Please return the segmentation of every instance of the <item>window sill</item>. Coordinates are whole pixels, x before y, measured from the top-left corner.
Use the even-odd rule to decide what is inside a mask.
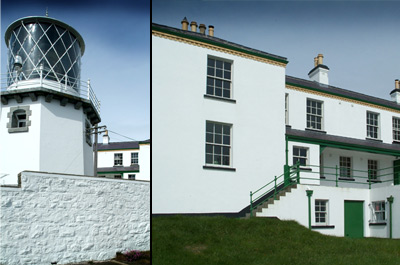
[[[8,128],[8,132],[11,133],[26,132],[28,132],[29,128],[27,127],[21,127],[17,128]]]
[[[234,168],[228,167],[216,166],[204,165],[203,168],[204,169],[218,170],[229,171],[236,171],[236,169]]]
[[[339,177],[338,180],[352,181],[356,181],[355,180],[354,178],[351,178]]]
[[[204,94],[204,98],[212,99],[222,101],[233,103],[236,103],[236,100],[228,98],[214,96],[210,95]]]
[[[306,131],[310,131],[320,133],[326,134],[328,132],[321,130],[309,128],[305,128]]]
[[[366,140],[378,142],[381,142],[382,144],[383,141],[379,139],[375,138],[370,138],[366,137]]]
[[[372,179],[370,180],[366,180],[366,182],[377,183],[382,183],[382,181],[377,179]]]
[[[333,229],[336,227],[333,225],[315,225],[310,227],[312,227],[312,229]]]
[[[387,223],[385,222],[378,222],[374,223],[369,223],[369,226],[386,226]]]
[[[299,170],[302,171],[307,171],[312,172],[312,168],[301,167],[300,165]]]

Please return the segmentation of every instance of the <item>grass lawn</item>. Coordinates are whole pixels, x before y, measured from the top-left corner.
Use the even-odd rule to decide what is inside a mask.
[[[320,265],[327,264],[375,264],[400,264],[400,240],[394,239],[365,238],[359,239],[344,238],[328,236],[309,230],[293,221],[280,221],[276,219],[265,218],[239,219],[220,217],[205,217],[174,216],[170,217],[156,217],[152,219],[152,265],[193,265],[197,264],[206,265],[219,264],[235,265],[254,264],[316,264]]]

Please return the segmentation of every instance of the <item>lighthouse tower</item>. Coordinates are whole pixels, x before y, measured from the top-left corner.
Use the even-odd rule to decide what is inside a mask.
[[[89,83],[84,83],[80,81],[81,63],[81,58],[85,50],[85,43],[80,34],[72,27],[60,21],[47,17],[26,17],[13,22],[8,28],[5,34],[5,41],[8,48],[8,62],[6,76],[2,76],[1,89],[0,146],[0,184],[17,184],[17,174],[25,170],[84,175],[93,175],[93,156],[92,137],[89,129],[94,125],[100,122],[100,105]]]

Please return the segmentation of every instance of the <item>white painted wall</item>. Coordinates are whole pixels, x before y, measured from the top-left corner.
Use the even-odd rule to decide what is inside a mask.
[[[285,68],[264,63],[229,54],[190,45],[153,36],[152,49],[152,122],[153,142],[152,165],[152,205],[153,213],[198,213],[221,212],[237,212],[249,204],[249,192],[259,188],[276,175],[282,174],[285,161],[284,91],[285,81]],[[232,124],[232,166],[236,171],[228,171],[204,169],[205,161],[205,131],[206,121],[211,121]],[[206,91],[207,55],[209,55],[233,61],[232,68],[232,93],[236,103],[204,98]]]
[[[0,180],[0,184],[17,184],[17,175],[23,170],[32,170],[36,171],[40,169],[40,143],[41,113],[42,109],[40,101],[32,102],[30,98],[25,98],[23,103],[19,104],[14,99],[10,99],[7,105],[1,105],[0,132],[1,145],[0,160],[0,173],[8,175]],[[10,121],[7,115],[10,111],[10,107],[21,106],[28,106],[29,104],[32,114],[29,118],[31,122],[31,125],[28,132],[12,133],[8,133],[7,123]]]
[[[289,125],[291,125],[293,129],[304,130],[306,127],[306,102],[308,98],[320,101],[323,101],[323,130],[327,132],[327,134],[354,138],[361,139],[366,139],[367,134],[366,129],[366,115],[367,111],[375,112],[380,114],[380,134],[379,139],[386,143],[390,144],[393,142],[392,129],[392,117],[400,117],[400,114],[385,110],[380,109],[351,102],[335,99],[329,97],[311,94],[286,88],[285,90],[289,95]]]
[[[54,261],[63,264],[88,260],[104,260],[114,258],[117,251],[134,250],[150,250],[150,183],[146,182],[108,179],[74,175],[64,175],[39,172],[22,172],[22,183],[21,188],[0,188],[1,204],[1,227],[2,235],[0,243],[0,263],[11,265],[29,264],[36,265],[47,265]]]
[[[257,217],[277,217],[283,220],[295,220],[305,227],[309,227],[308,220],[308,198],[306,194],[306,189],[313,190],[313,194],[311,198],[311,226],[316,225],[315,220],[315,200],[328,200],[328,225],[333,225],[335,228],[313,228],[313,230],[324,234],[338,236],[344,236],[344,200],[350,200],[363,201],[364,221],[364,237],[376,237],[389,238],[389,204],[387,203],[386,213],[387,217],[387,226],[370,226],[371,214],[370,204],[374,201],[387,201],[387,197],[394,196],[393,209],[393,227],[392,234],[393,238],[400,238],[400,229],[397,224],[400,219],[400,198],[395,196],[400,192],[400,186],[389,186],[371,189],[349,188],[333,187],[309,185],[299,185],[289,193],[277,200],[262,211],[256,214]]]
[[[59,100],[52,100],[50,103],[46,102],[43,96],[39,96],[37,101],[32,102],[30,98],[24,98],[22,103],[18,103],[14,100],[9,100],[8,105],[2,105],[0,125],[0,135],[2,152],[0,152],[0,173],[8,174],[8,176],[0,180],[0,184],[17,184],[17,174],[23,170],[46,171],[51,172],[93,175],[93,148],[86,143],[85,136],[85,115],[82,108],[77,111],[73,105],[69,103],[65,106],[61,106]],[[7,114],[13,106],[30,106],[32,114],[29,118],[31,122],[28,132],[9,133],[7,127],[8,119]]]

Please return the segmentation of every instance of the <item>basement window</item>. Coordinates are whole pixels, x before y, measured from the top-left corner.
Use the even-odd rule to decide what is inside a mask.
[[[326,200],[315,200],[315,223],[318,225],[326,225],[328,222],[328,201]]]

